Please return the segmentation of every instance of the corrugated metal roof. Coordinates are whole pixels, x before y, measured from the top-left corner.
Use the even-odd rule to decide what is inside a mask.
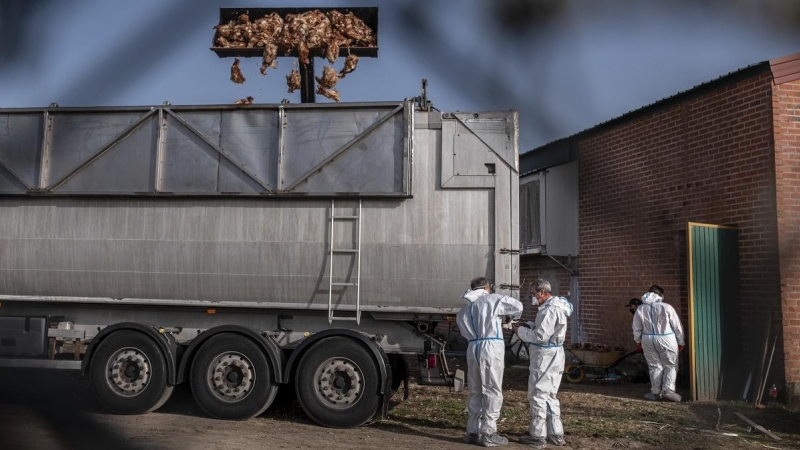
[[[771,70],[773,75],[773,80],[776,85],[800,79],[800,53],[795,54],[775,59],[769,61]]]

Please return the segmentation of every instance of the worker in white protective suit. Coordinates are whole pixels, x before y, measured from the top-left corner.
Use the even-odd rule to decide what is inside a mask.
[[[514,320],[520,317],[523,307],[519,300],[506,296],[492,293],[492,286],[483,276],[471,280],[471,289],[462,296],[469,303],[462,308],[457,316],[457,322],[461,335],[469,341],[467,349],[468,417],[464,441],[488,447],[493,446],[504,446],[508,444],[508,439],[497,434],[496,422],[499,417],[503,400],[502,383],[504,368],[505,344],[502,332],[502,322],[505,316],[511,316]]]
[[[565,355],[563,347],[569,318],[573,310],[571,303],[565,298],[552,295],[550,282],[540,279],[535,282],[532,303],[540,305],[534,322],[515,324],[514,328],[521,340],[529,343],[530,365],[528,392],[528,399],[530,404],[531,420],[528,434],[520,437],[519,442],[534,448],[545,448],[548,440],[554,445],[561,446],[565,444],[563,427],[560,417],[560,403],[557,396],[565,364]]]
[[[682,399],[675,391],[679,352],[684,348],[684,334],[678,314],[673,307],[663,301],[664,290],[655,284],[642,298],[642,304],[637,308],[632,324],[634,340],[637,344],[637,349],[643,352],[648,364],[651,387],[651,391],[644,396],[648,399],[653,400],[664,399],[670,401],[678,402]]]

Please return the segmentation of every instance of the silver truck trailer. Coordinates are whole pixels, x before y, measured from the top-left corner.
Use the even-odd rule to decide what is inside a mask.
[[[408,373],[403,355],[442,355],[445,343],[433,334],[435,324],[452,319],[462,303],[460,297],[471,277],[487,276],[503,294],[518,294],[518,124],[516,112],[444,113],[417,99],[376,103],[179,106],[88,108],[0,109],[0,367],[75,368],[85,372],[100,403],[112,412],[137,415],[161,407],[177,383],[189,382],[196,401],[211,417],[246,420],[269,408],[279,387],[293,385],[305,413],[319,424],[334,427],[354,427],[381,413]],[[452,382],[448,370],[433,382]]]

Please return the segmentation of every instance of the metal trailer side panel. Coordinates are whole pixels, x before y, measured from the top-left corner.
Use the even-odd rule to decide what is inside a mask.
[[[42,302],[57,296],[69,302],[99,302],[161,305],[202,304],[316,310],[328,310],[331,234],[330,199],[298,198],[71,196],[0,196],[0,298]],[[461,305],[459,295],[472,277],[482,275],[508,287],[506,292],[515,293],[518,270],[516,119],[515,113],[498,114],[506,123],[499,130],[471,130],[467,119],[417,111],[411,154],[404,164],[411,166],[411,178],[403,178],[401,190],[413,188],[413,197],[371,197],[362,199],[360,301],[363,312],[455,312]],[[52,177],[41,185],[63,177],[80,158],[55,166],[55,159],[71,157],[53,146],[51,166],[22,173],[12,185],[37,184],[35,172],[49,170]],[[333,248],[353,247],[358,243],[355,223],[336,223],[333,233]],[[354,255],[334,255],[333,278],[356,281]],[[335,310],[355,309],[355,288],[334,288]],[[125,187],[136,186],[139,180],[126,177],[125,166],[114,164],[99,172],[105,182],[117,176]],[[262,165],[277,160],[275,156],[246,167],[253,167],[249,181],[277,182]],[[158,154],[159,131],[143,126],[141,145],[152,145],[152,155]],[[442,179],[445,166],[470,166],[477,172]],[[173,156],[196,139],[188,134],[166,145]],[[334,198],[337,210],[355,211],[358,199]],[[296,139],[288,139],[282,155],[303,149]],[[461,158],[453,163],[451,150],[457,147]],[[334,171],[340,178],[347,169],[343,165]],[[374,141],[358,151],[368,151],[379,143]],[[490,140],[498,134],[506,140],[499,144]],[[9,146],[4,144],[0,158],[6,158]],[[398,126],[411,127],[410,116]],[[455,121],[460,131],[453,131],[448,123]],[[489,175],[487,161],[491,161],[495,172]],[[289,170],[284,176],[297,179]],[[217,164],[226,158],[216,155]],[[6,169],[5,180],[13,178]]]

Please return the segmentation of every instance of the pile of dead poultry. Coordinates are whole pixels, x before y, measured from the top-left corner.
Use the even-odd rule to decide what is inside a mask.
[[[248,14],[241,14],[237,20],[216,26],[215,46],[225,48],[263,48],[262,64],[260,70],[264,76],[269,68],[277,69],[277,58],[282,52],[285,56],[296,55],[303,64],[308,64],[312,54],[324,56],[332,65],[338,60],[341,48],[362,47],[376,47],[376,37],[373,30],[351,12],[347,14],[334,10],[324,13],[318,10],[313,10],[298,14],[287,14],[282,18],[278,13],[274,12],[252,21]],[[339,93],[335,88],[339,78],[343,78],[355,70],[359,60],[358,56],[348,53],[342,68],[338,73],[334,67],[326,65],[323,69],[322,77],[315,77],[318,84],[317,93],[335,101],[340,101]],[[286,77],[289,93],[301,88],[301,80],[299,72],[295,66]],[[238,84],[244,83],[245,79],[239,66],[239,59],[236,58],[231,68],[231,80]]]

